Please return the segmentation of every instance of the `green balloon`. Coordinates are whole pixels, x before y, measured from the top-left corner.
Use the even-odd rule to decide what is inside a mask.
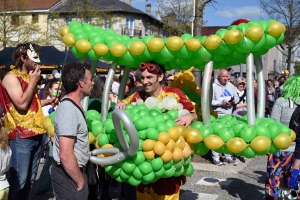
[[[223,39],[225,35],[228,31],[227,29],[220,29],[214,34],[217,35],[221,38]]]
[[[280,152],[280,148],[279,148],[272,142],[270,146],[269,153],[274,154],[276,154],[279,150]]]
[[[175,172],[176,171],[172,168],[171,168],[167,170],[166,169],[164,175],[161,177],[165,178],[169,178],[173,176],[174,176]]]
[[[118,58],[114,56],[109,52],[107,54],[103,56],[103,59],[107,61],[117,61],[118,59]]]
[[[196,51],[193,51],[188,48],[184,45],[183,45],[181,49],[175,52],[175,54],[178,56],[176,57],[186,58],[184,59],[189,59],[194,56],[194,55]]]
[[[222,40],[221,44],[220,45],[217,50],[222,54],[225,55],[227,55],[231,53],[233,49],[232,45],[226,44],[226,42]]]
[[[101,147],[106,144],[109,144],[109,140],[107,134],[102,134],[98,139],[98,143],[100,146]]]
[[[121,183],[127,181],[127,179],[122,178],[124,177],[119,176],[115,178],[116,180],[117,181]],[[121,174],[121,173],[120,172],[120,174]]]
[[[171,169],[173,166],[173,160],[172,160],[168,162],[164,162],[163,165],[164,169],[167,170]]]
[[[201,128],[197,130],[199,130],[201,134],[203,139],[204,139],[208,136],[213,134],[213,131],[211,127],[212,126],[204,125],[200,127]]]
[[[145,162],[145,157],[143,153],[144,152],[138,151],[133,157],[132,159],[135,165],[138,166],[144,162]]]
[[[138,166],[139,169],[143,175],[146,175],[153,171],[152,167],[150,163],[151,162],[145,161],[147,162],[144,162]]]
[[[133,161],[127,160],[127,161],[123,163],[123,171],[127,174],[132,174],[136,167],[135,163]]]
[[[182,175],[184,171],[184,167],[181,167],[181,168],[175,171],[174,177],[178,177]]]
[[[164,119],[163,115],[159,115],[155,117],[154,116],[154,120],[158,123],[165,123],[165,119]]]
[[[236,137],[240,137],[240,132],[246,125],[247,124],[242,121],[235,121],[235,122],[230,125],[232,126],[230,126],[234,133],[235,138]]]
[[[281,126],[276,122],[272,123],[270,123],[267,127],[270,133],[270,137],[271,135],[270,139],[273,140],[280,134],[282,133]]]
[[[188,177],[192,175],[194,172],[194,168],[192,164],[190,164],[188,168],[185,170],[184,169],[183,175]]]
[[[71,49],[74,56],[78,58],[85,58],[87,55],[87,53],[83,53],[77,50],[76,46],[74,45]]]
[[[241,31],[244,35],[249,27],[249,25],[245,23],[242,23],[238,25],[236,29],[240,31]]]
[[[165,121],[170,120],[172,120],[172,116],[171,115],[167,113],[163,113],[162,115]]]
[[[173,60],[175,58],[174,53],[174,52],[170,50],[165,46],[164,46],[162,50],[159,52],[158,52],[156,57],[155,60],[159,59],[160,60],[164,62],[169,62]]]
[[[269,22],[265,20],[261,20],[260,22],[259,20],[259,23],[261,27],[262,29],[263,27],[264,32],[267,33],[268,31],[268,29],[270,22]]]
[[[154,171],[159,171],[162,167],[163,169],[163,161],[160,157],[156,157],[158,158],[153,158],[155,159],[151,160],[151,165]]]
[[[152,182],[155,177],[155,173],[153,171],[148,174],[143,176],[142,181],[147,183],[150,182],[148,183]]]
[[[158,123],[157,130],[159,133],[164,132],[168,132],[169,127],[164,123]]]
[[[215,151],[219,153],[229,154],[233,154],[232,153],[226,146],[226,145],[225,143],[222,147],[216,150]]]
[[[141,184],[141,180],[135,179],[132,175],[128,180],[127,182],[131,185],[133,186],[137,186]]]
[[[147,137],[147,129],[143,129],[145,130],[138,131],[138,135],[139,139],[145,140]]]
[[[162,114],[162,111],[156,108],[154,108],[150,110],[149,113],[150,116],[155,118],[156,117]]]
[[[256,156],[256,154],[253,149],[249,146],[247,147],[246,148],[246,149],[240,153],[241,155],[247,158],[252,158]]]
[[[221,51],[216,50],[212,56],[215,63],[216,62],[221,62],[225,60],[225,55],[220,52]]]
[[[203,45],[197,52],[197,55],[199,59],[205,62],[207,62],[211,60],[212,58],[212,54],[211,56],[210,51],[209,53]]]
[[[271,139],[271,136],[268,128],[267,127],[260,124],[256,125],[255,127],[257,135],[258,136],[265,136],[270,139]]]
[[[245,142],[250,143],[256,136],[256,131],[255,127],[248,125],[245,126],[245,128],[244,126],[240,132],[240,136]]]
[[[274,48],[272,47],[276,46],[276,38],[271,35],[267,34],[265,34],[265,43],[264,48],[269,49]]]
[[[231,25],[233,26],[230,26],[226,29],[229,30],[236,30],[237,28],[237,26],[235,25]]]
[[[245,53],[248,53],[253,50],[254,46],[254,42],[248,38],[247,37],[243,37],[243,38],[237,45],[238,50]]]
[[[192,122],[191,125],[192,128],[195,128],[201,132],[200,129],[203,125],[203,123],[199,121],[194,121],[196,122]],[[203,136],[203,135],[202,134],[202,136]]]
[[[94,50],[92,48],[88,53],[87,56],[92,60],[97,61],[102,57],[100,55],[96,54]]]
[[[118,137],[116,133],[115,132],[113,133],[108,134],[108,138],[110,142],[110,143],[114,143],[118,141]]]
[[[173,167],[177,170],[179,170],[183,165],[184,159],[179,160],[181,161],[173,161]]]
[[[123,169],[122,171],[121,169],[120,176],[123,181],[121,182],[123,182],[129,179],[131,175],[126,173]]]
[[[166,122],[165,123],[168,128],[175,127],[176,125],[176,123],[172,120],[166,120]]]
[[[134,123],[135,126],[138,131],[144,130],[147,129],[147,124],[145,123],[144,122],[143,118],[139,118],[141,119],[136,120]]]
[[[119,176],[121,172],[121,168],[118,168],[114,166],[107,166],[109,167],[105,167],[105,171],[111,175],[113,175],[115,177]]]
[[[55,111],[51,113],[50,112],[49,118],[51,119],[51,123],[54,124],[55,115]]]
[[[154,60],[157,54],[156,52],[153,52],[148,49],[148,47],[146,48],[145,49],[142,55],[142,56],[145,62],[148,61]]]
[[[138,150],[140,151],[144,150],[142,148],[144,140],[139,139],[139,146]]]
[[[150,139],[157,141],[156,140],[158,139],[158,135],[159,133],[157,129],[153,128],[148,128],[146,131],[147,138]]]
[[[224,129],[226,127],[225,124],[221,123],[221,121],[217,120],[211,124],[211,129],[212,127],[213,134],[218,135],[219,135],[223,128]]]
[[[201,143],[193,144],[194,146],[194,152],[195,154],[200,156],[204,155],[208,153],[210,149],[208,149],[204,143],[205,142],[199,142]]]
[[[226,127],[224,128],[223,129],[219,131],[219,135],[218,135],[225,143],[230,139],[234,137],[234,131],[233,133],[232,129]]]
[[[96,120],[96,123],[92,123],[91,126],[91,131],[94,135],[95,136],[96,136],[103,132],[103,124],[102,123],[98,121],[98,123]]]
[[[276,37],[276,45],[277,45],[283,42],[284,38],[284,33],[283,33],[278,37]]]
[[[70,32],[74,34],[75,35],[82,33],[86,33],[85,32],[82,28],[83,27],[79,27],[77,26],[75,27],[70,27]]]
[[[164,174],[165,172],[165,168],[163,167],[161,168],[159,168],[161,169],[155,172],[154,171],[155,174],[156,179],[157,178],[161,178]]]
[[[186,34],[181,35],[181,37],[183,40],[185,42],[193,38],[194,37],[190,34],[184,33]]]
[[[266,38],[264,34],[261,39],[258,41],[254,41],[254,46],[253,51],[258,51],[262,49],[265,45],[266,43]]]
[[[132,174],[133,177],[137,180],[141,180],[143,176],[143,175],[140,171],[138,167],[136,167]]]
[[[149,36],[145,36],[142,41],[145,45],[148,45],[148,42],[153,38],[155,37],[152,35],[147,35]]]
[[[88,39],[88,35],[84,32],[79,32],[81,33],[77,33],[75,36],[75,42],[77,42],[79,40],[84,39]]]
[[[119,141],[116,141],[113,146],[116,148],[122,149],[122,147]]]

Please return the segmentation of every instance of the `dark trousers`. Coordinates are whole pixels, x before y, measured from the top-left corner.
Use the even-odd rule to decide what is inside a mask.
[[[62,165],[57,165],[56,161],[53,161],[51,173],[51,178],[55,194],[57,200],[84,200],[88,199],[88,195],[89,193],[87,176],[84,170],[82,170],[85,182],[83,188],[79,191],[77,191],[77,186],[76,184],[66,172],[63,168]]]

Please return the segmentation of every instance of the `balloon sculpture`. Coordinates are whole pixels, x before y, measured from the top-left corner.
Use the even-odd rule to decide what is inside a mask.
[[[284,38],[285,26],[281,23],[274,20],[260,20],[231,26],[226,29],[220,29],[214,35],[193,37],[189,34],[184,34],[180,37],[158,38],[147,36],[143,39],[121,35],[110,29],[106,30],[84,23],[73,21],[67,26],[62,27],[60,31],[64,44],[71,48],[74,55],[79,58],[89,58],[97,62],[101,58],[113,62],[105,84],[102,110],[101,114],[91,110],[86,112],[89,130],[90,142],[95,144],[97,149],[92,152],[90,160],[97,164],[103,165],[107,173],[121,182],[126,181],[132,185],[147,184],[162,178],[184,175],[189,176],[193,174],[194,167],[190,164],[193,154],[204,155],[211,149],[221,153],[233,153],[251,158],[257,155],[263,155],[287,148],[295,138],[295,133],[287,127],[272,119],[263,117],[262,112],[265,95],[263,85],[262,65],[259,56],[265,54],[269,49],[282,42]],[[201,107],[203,122],[193,122],[188,128],[174,124],[174,119],[188,112],[170,96],[158,102],[155,98],[148,98],[144,103],[141,99],[134,104],[128,104],[126,110],[122,111],[118,109],[111,113],[107,113],[106,108],[111,81],[118,64],[133,68],[137,68],[141,62],[146,62],[152,60],[165,66],[167,70],[175,69],[188,70],[193,66],[204,71],[202,89],[198,88],[194,82],[194,77],[190,71],[183,71],[175,75],[175,81],[172,86],[181,88],[190,99]],[[241,63],[247,63],[247,101],[248,111],[247,115],[240,119],[229,114],[219,118],[210,109],[209,89],[212,69],[224,68]],[[259,90],[257,119],[254,114],[253,82],[252,84],[253,56],[257,69]],[[54,133],[53,121],[54,115],[50,115],[50,118],[44,121],[44,127],[49,133]]]

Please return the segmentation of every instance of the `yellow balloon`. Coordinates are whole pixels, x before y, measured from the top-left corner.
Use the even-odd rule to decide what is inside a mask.
[[[47,130],[49,126],[53,125],[50,118],[48,117],[49,118],[45,118],[43,121],[43,127],[46,131]]]
[[[173,87],[179,88],[179,83],[176,81],[172,81],[171,84],[172,88]]]
[[[183,77],[187,80],[192,81],[194,81],[194,74],[193,76],[192,72],[187,71],[183,73]]]
[[[233,44],[238,44],[236,43],[240,42],[244,35],[241,31],[237,30],[229,30],[225,35],[223,39],[224,39],[226,43]]]
[[[280,34],[285,33],[286,29],[285,25],[279,22],[276,21],[271,23],[270,24],[268,28],[268,33],[271,35],[276,37],[282,35]]]
[[[263,152],[269,149],[269,148],[271,144],[271,140],[265,136],[258,136],[256,137],[251,141],[250,146],[252,149],[258,152]]]
[[[177,36],[172,36],[174,37],[171,37],[167,40],[166,45],[170,50],[177,51],[177,50],[181,49],[184,44],[184,41],[182,40],[183,39]]]
[[[75,38],[74,34],[70,33],[66,33],[63,37],[63,42],[66,46],[70,47],[74,46],[75,42]]]
[[[291,132],[291,141],[294,142],[296,138],[296,135],[294,131],[292,129]]]
[[[97,54],[103,56],[101,55],[106,55],[108,53],[109,49],[105,44],[97,44],[93,49],[96,53]]]
[[[203,138],[201,134],[197,129],[190,127],[188,127],[185,132],[186,132],[185,139],[188,143],[192,143],[193,144],[198,143],[204,140],[203,139]]]
[[[175,148],[180,148],[182,151],[184,149],[186,141],[185,140],[181,135],[175,144]]]
[[[65,34],[69,33],[69,26],[64,26],[60,29],[60,34],[62,38]]]
[[[202,46],[202,45],[199,40],[195,39],[191,39],[187,41],[186,40],[185,44],[188,49],[195,51],[201,48]]]
[[[238,137],[234,137],[227,141],[226,146],[231,152],[235,153],[239,153],[243,151],[247,146],[246,142],[241,138]]]
[[[89,144],[91,144],[95,141],[95,137],[92,132],[89,132],[88,139],[89,137]]]
[[[80,39],[82,40],[78,40],[75,45],[78,50],[79,51],[83,53],[87,52],[92,49],[91,45],[88,40],[84,39]]]
[[[281,149],[285,149],[289,147],[291,144],[292,143],[291,136],[290,136],[286,134],[282,133],[275,137],[274,141],[273,139],[273,143],[276,144],[274,145]]]
[[[289,71],[288,70],[284,70],[284,74],[287,75],[289,75]]]
[[[129,47],[129,50],[131,54],[136,55],[141,55],[144,51],[146,47],[146,46],[143,42],[139,41],[134,41],[134,43],[133,41]]]
[[[50,125],[52,126],[48,126],[47,133],[52,137],[54,137],[55,132],[54,129],[54,125]]]
[[[174,81],[177,81],[178,78],[184,74],[181,72],[179,72],[175,74],[174,77]]]
[[[207,37],[204,42],[204,46],[208,49],[212,50],[217,49],[220,45],[222,41],[222,38],[218,37],[220,36],[215,35],[211,35]]]
[[[186,133],[185,130],[186,132],[186,127],[182,125],[177,125],[175,128],[179,131],[182,137],[185,137]]]
[[[264,34],[264,30],[259,26],[258,25],[254,25],[250,27],[249,27],[246,32],[245,34],[247,38],[252,39],[250,40],[256,41],[260,40]]]
[[[182,70],[183,74],[185,72],[192,72],[193,71],[195,67],[191,67],[190,69],[186,70]]]
[[[192,153],[192,149],[191,149],[189,144],[185,142],[185,145],[183,151],[183,158],[188,158]]]
[[[126,46],[120,43],[115,43],[117,44],[113,44],[110,49],[111,54],[117,57],[121,57],[122,56],[126,53],[127,49]]]
[[[211,135],[207,136],[204,140],[205,145],[210,149],[212,150],[216,150],[220,148],[224,145],[224,142],[219,136],[215,135]]]
[[[148,43],[148,48],[153,52],[157,52],[161,51],[164,46],[164,43],[161,39],[157,38],[152,38]]]

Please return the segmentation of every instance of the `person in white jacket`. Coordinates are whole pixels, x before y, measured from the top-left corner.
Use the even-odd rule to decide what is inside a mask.
[[[8,139],[8,134],[5,127],[4,122],[2,119],[3,110],[1,106],[0,107],[0,153],[0,200],[6,200],[8,199],[9,189],[9,184],[6,177],[6,173],[9,169],[10,166],[11,150],[9,146]]]
[[[218,78],[214,81],[213,85],[212,106],[213,110],[217,112],[218,116],[219,117],[220,117],[227,114],[232,114],[233,104],[239,102],[239,96],[238,96],[234,85],[229,82],[228,81],[229,72],[225,69],[223,69],[219,71]],[[220,158],[218,153],[214,151],[212,151],[212,156],[214,164],[215,164],[219,166],[224,164],[224,163],[220,161]],[[236,161],[231,157],[233,156],[229,154],[225,154],[225,159],[224,161],[230,164],[236,164]]]

